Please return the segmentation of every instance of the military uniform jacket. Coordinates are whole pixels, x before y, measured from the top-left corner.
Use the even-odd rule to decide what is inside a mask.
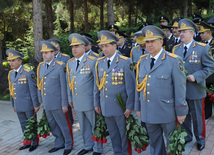
[[[154,65],[152,69],[150,69],[150,56],[149,54],[141,56],[141,58],[139,61],[139,74],[137,73],[139,79],[139,83],[141,83],[147,75],[148,77],[146,85],[146,93],[145,91],[146,98],[144,98],[144,90],[140,91],[141,92],[136,92],[135,103],[135,111],[141,111],[141,118],[143,122],[148,123],[152,123],[156,124],[163,123],[168,123],[176,120],[176,116],[185,116],[188,112],[188,108],[187,104],[185,100],[186,82],[186,78],[182,66],[183,66],[182,62],[182,58],[179,57],[173,54],[169,53],[164,50],[162,50],[161,54]]]
[[[66,75],[65,71],[66,73],[65,65],[63,62],[59,61],[57,61],[54,59],[51,63],[48,69],[46,67],[45,62],[41,62],[37,69],[37,78],[39,78],[40,84],[42,81],[42,89],[38,91],[39,102],[42,103],[43,103],[45,109],[48,110],[55,110],[60,109],[65,106],[68,106],[67,94]],[[38,86],[38,82],[37,80],[37,84]],[[42,80],[43,78],[43,82]]]
[[[130,55],[130,57],[134,65],[136,65],[140,57],[145,54],[149,54],[148,53],[146,50],[142,51],[142,49],[139,45],[137,46],[132,48]]]
[[[189,75],[191,74],[195,77],[196,81],[195,83],[194,83],[187,81],[186,92],[186,98],[192,100],[201,99],[205,97],[206,95],[206,90],[198,85],[196,84],[198,83],[204,86],[205,86],[205,79],[214,72],[214,63],[213,58],[208,54],[211,53],[209,46],[205,44],[197,42],[193,40],[193,41],[188,50],[185,57],[183,57],[183,51],[184,47],[183,44],[179,44],[174,47],[172,52],[182,57],[184,62],[184,66],[186,70],[187,70]]]
[[[96,76],[95,70],[96,58],[85,54],[81,61],[77,70],[76,72],[76,66],[77,62],[76,62],[75,58],[69,59],[68,63],[67,64],[67,72],[66,76],[67,81],[70,80],[67,84],[68,100],[69,102],[73,102],[74,108],[75,110],[80,111],[88,111],[94,109],[94,89],[96,86],[95,80],[94,79]],[[69,83],[71,83],[73,79],[74,78],[73,84],[73,88],[69,87]],[[67,77],[70,76],[69,78]]]
[[[210,84],[214,83],[214,73],[212,74],[206,79],[206,83],[209,84]],[[212,53],[209,54],[212,54],[213,59],[214,57],[214,38],[212,38],[212,39],[209,44],[209,45],[211,49]]]
[[[14,99],[11,95],[11,99],[12,107],[14,107],[16,112],[23,112],[30,111],[34,109],[34,107],[38,107],[39,105],[37,93],[36,78],[34,71],[27,69],[22,66],[17,74],[16,78],[14,70],[11,70],[8,75],[9,85],[10,83],[11,91],[13,88],[14,95]]]
[[[58,55],[55,59],[58,61],[61,61],[66,64],[67,62],[70,58],[70,56],[66,54],[61,53],[60,51]]]
[[[118,47],[118,51],[124,56],[130,57],[130,55],[131,47],[126,44],[124,44],[122,48],[119,49]]]
[[[98,93],[98,89],[95,94],[95,106],[101,106],[102,114],[107,117],[114,116],[120,116],[124,113],[121,107],[120,107],[116,101],[116,94],[117,96],[120,92],[122,96],[126,106],[126,109],[133,109],[134,107],[134,100],[135,80],[134,75],[133,66],[131,63],[131,59],[120,55],[117,52],[116,54],[109,68],[108,69],[107,62],[107,58],[105,57],[99,58],[96,65],[97,72],[96,77],[97,75],[96,81],[100,82],[104,75],[104,72],[106,72],[106,77],[105,81],[104,86]]]
[[[175,45],[180,44],[181,40],[179,38],[179,42],[176,44],[175,43],[175,37],[174,36],[172,37],[166,41],[165,50],[171,53],[173,48]]]

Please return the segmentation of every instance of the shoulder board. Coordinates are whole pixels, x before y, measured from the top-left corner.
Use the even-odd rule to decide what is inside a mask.
[[[39,65],[41,65],[45,63],[44,61],[42,62],[40,62]]]
[[[202,46],[205,47],[207,45],[205,43],[197,42],[197,44]]]
[[[73,58],[75,57],[71,58],[68,60],[68,62],[75,59]]]
[[[125,60],[129,59],[128,58],[128,57],[120,55],[119,54],[120,58],[121,58]]]
[[[171,53],[167,53],[167,55],[171,57],[176,59],[178,56],[178,55]]]
[[[25,68],[23,69],[27,72],[30,72],[30,69]]]
[[[94,52],[93,54],[96,56],[100,55]]]
[[[67,57],[69,55],[62,53],[62,55]]]
[[[140,55],[140,59],[149,55],[150,54],[145,54],[141,56]]]
[[[97,59],[99,60],[97,61],[104,59],[106,57],[101,57]]]
[[[87,57],[92,60],[96,59],[94,58],[96,57],[90,56],[88,55]]]
[[[55,61],[58,63],[56,64],[62,65],[64,63],[60,61]]]
[[[134,47],[133,46],[132,50],[139,47],[139,45]]]
[[[176,45],[175,44],[174,48],[179,47],[177,46],[181,45],[181,43]]]
[[[214,44],[214,40],[212,40],[211,44]]]

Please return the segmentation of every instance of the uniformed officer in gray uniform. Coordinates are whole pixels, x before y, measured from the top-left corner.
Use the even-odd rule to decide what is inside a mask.
[[[142,31],[138,31],[135,33],[134,34],[136,37],[136,41],[138,45],[132,48],[131,52],[130,53],[130,57],[134,65],[136,65],[138,61],[141,56],[148,53],[145,48],[145,44],[144,37],[142,33]]]
[[[185,121],[183,127],[186,131],[188,135],[186,139],[186,143],[192,140],[191,121],[191,115],[193,120],[193,124],[194,134],[196,138],[198,150],[202,150],[205,146],[205,124],[204,107],[204,103],[202,103],[202,99],[206,96],[206,90],[199,85],[205,86],[205,82],[206,78],[214,72],[214,63],[213,59],[209,54],[210,50],[209,46],[203,43],[200,43],[193,40],[194,32],[198,30],[197,26],[189,19],[181,19],[179,22],[179,27],[181,42],[181,44],[177,45],[173,48],[173,53],[177,54],[183,58],[184,64],[185,69],[188,71],[186,89],[186,99],[188,103],[189,108],[189,112]]]
[[[126,125],[125,120],[131,113],[134,107],[134,98],[135,80],[134,76],[133,65],[130,58],[120,55],[116,51],[116,43],[118,39],[113,33],[103,30],[99,32],[100,36],[100,44],[105,56],[101,58],[99,58],[97,62],[95,67],[96,71],[96,82],[98,90],[95,94],[95,109],[97,113],[101,113],[105,118],[112,144],[114,153],[116,155],[128,155],[128,148],[127,137],[125,133],[126,131]],[[116,95],[121,92],[126,108],[125,113],[116,101]]]
[[[176,55],[170,53],[166,51],[162,48],[163,40],[166,36],[163,30],[153,25],[150,25],[143,28],[142,32],[145,37],[146,44],[146,48],[149,53],[140,57],[136,67],[137,71],[136,81],[137,85],[136,90],[135,105],[135,109],[137,114],[146,125],[150,141],[150,153],[153,155],[162,155],[166,154],[166,151],[164,141],[163,134],[164,132],[167,142],[167,146],[169,145],[169,141],[168,136],[176,127],[176,119],[182,124],[188,112],[188,108],[187,104],[185,100],[186,82],[186,78],[183,69],[183,65],[182,58]]]
[[[60,149],[65,147],[64,154],[65,155],[69,154],[71,151],[73,146],[72,139],[72,131],[71,125],[68,119],[68,115],[67,113],[68,107],[66,77],[66,71],[64,63],[55,59],[54,58],[54,51],[58,50],[54,45],[47,41],[41,41],[41,50],[43,57],[44,62],[42,62],[38,65],[37,72],[37,77],[38,77],[37,81],[39,102],[43,104],[51,131],[55,138],[56,137],[53,149],[49,150],[49,153],[55,152]]]
[[[94,151],[93,155],[98,155],[102,153],[102,144],[93,141],[92,138],[94,131],[95,122],[94,97],[94,89],[96,85],[94,78],[96,77],[95,68],[96,58],[88,55],[85,53],[85,49],[89,42],[85,37],[80,35],[76,33],[72,33],[69,37],[70,46],[72,47],[72,53],[74,57],[69,60],[66,67],[67,71],[66,78],[67,76],[67,84],[68,100],[70,105],[75,109],[80,125],[80,127],[84,143],[84,149],[79,152],[78,155],[82,155],[87,153],[93,150]]]
[[[67,62],[70,58],[70,56],[66,54],[60,52],[60,43],[61,43],[58,39],[54,38],[52,38],[48,40],[47,41],[51,42],[54,46],[58,48],[58,50],[54,52],[54,54],[55,52],[54,57],[56,60],[64,62],[66,65]]]
[[[87,33],[81,33],[82,37],[83,35],[88,41],[90,43],[86,46],[85,47],[86,50],[85,51],[86,54],[90,56],[96,57],[97,58],[99,54],[98,54],[93,51],[92,52],[93,41],[94,43],[93,39],[87,36]]]
[[[6,59],[10,61],[10,65],[12,69],[9,73],[8,76],[10,95],[10,97],[12,105],[14,112],[16,112],[19,119],[21,126],[23,134],[27,123],[28,118],[32,117],[34,113],[38,111],[40,105],[39,105],[37,93],[36,78],[34,71],[33,71],[22,66],[22,59],[24,56],[23,54],[17,51],[12,49],[8,49],[6,52],[7,56],[9,57]],[[30,147],[29,151],[31,152],[32,151],[36,149],[38,144],[37,133],[34,133],[37,135],[31,140],[31,144],[27,144],[19,148],[19,150],[22,150]]]

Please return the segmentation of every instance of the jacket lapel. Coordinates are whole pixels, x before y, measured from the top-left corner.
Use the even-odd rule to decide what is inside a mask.
[[[45,73],[45,76],[51,72],[54,68],[56,62],[54,58],[53,60]],[[46,65],[44,68],[46,69]]]

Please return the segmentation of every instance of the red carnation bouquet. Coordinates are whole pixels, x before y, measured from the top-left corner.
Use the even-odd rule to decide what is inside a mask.
[[[39,122],[38,125],[38,135],[36,136],[45,138],[50,135],[50,129],[46,115],[44,108],[43,111],[42,117]]]

